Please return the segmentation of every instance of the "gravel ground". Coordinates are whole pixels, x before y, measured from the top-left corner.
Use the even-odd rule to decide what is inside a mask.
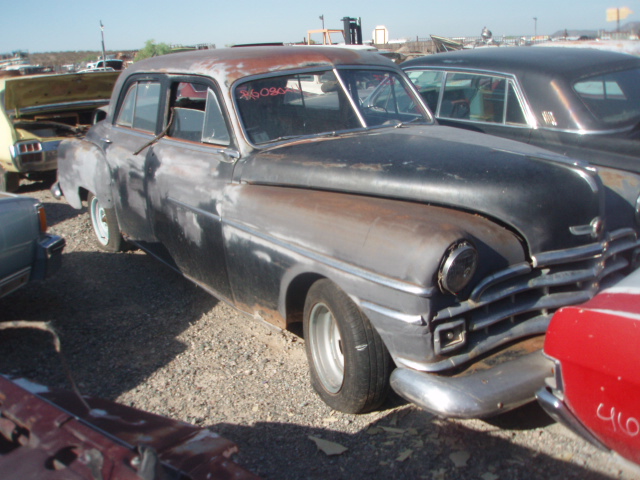
[[[46,207],[51,231],[66,238],[62,269],[50,281],[29,285],[0,301],[0,320],[51,320],[61,335],[64,352],[83,394],[99,396],[166,416],[210,428],[239,444],[240,452],[234,459],[246,468],[267,479],[363,479],[376,478],[448,480],[455,479],[632,479],[640,475],[607,454],[600,452],[549,419],[534,403],[490,421],[439,419],[394,397],[380,411],[364,415],[350,415],[332,411],[311,391],[302,337],[290,332],[282,332],[236,312],[142,252],[134,250],[117,254],[102,253],[95,247],[88,214],[53,198],[45,185],[34,183],[23,185],[18,193],[38,197]],[[50,386],[68,388],[64,374],[46,332],[23,330],[0,333],[0,372],[20,375]],[[336,454],[317,445],[316,439],[325,439],[347,449]]]

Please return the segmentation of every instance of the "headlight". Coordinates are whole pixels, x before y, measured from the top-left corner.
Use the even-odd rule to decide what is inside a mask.
[[[635,220],[637,225],[640,226],[640,195],[639,195],[636,201],[635,210]]]
[[[452,246],[447,252],[443,258],[439,272],[438,280],[441,290],[445,293],[449,293],[456,295],[466,287],[476,271],[478,257],[477,250],[469,242],[463,241]]]

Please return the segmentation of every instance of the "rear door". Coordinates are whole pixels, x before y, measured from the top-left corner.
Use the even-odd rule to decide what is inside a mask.
[[[145,169],[149,149],[144,147],[152,142],[160,128],[162,97],[162,76],[133,76],[123,87],[108,138],[103,143],[114,184],[114,199],[118,220],[121,230],[126,237],[137,242],[151,242],[155,240],[147,215],[147,195],[145,183]]]

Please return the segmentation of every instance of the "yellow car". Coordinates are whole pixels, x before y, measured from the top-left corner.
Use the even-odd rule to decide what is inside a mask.
[[[97,72],[85,74],[38,75],[0,78],[0,96],[2,108],[0,110],[0,191],[12,192],[17,190],[21,178],[42,179],[54,179],[57,166],[57,147],[64,138],[83,136],[86,131],[96,120],[96,113],[100,107],[107,105],[114,84],[120,72]]]

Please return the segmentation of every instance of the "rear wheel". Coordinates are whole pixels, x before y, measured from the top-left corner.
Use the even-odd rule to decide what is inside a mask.
[[[324,401],[333,409],[347,413],[362,413],[375,409],[383,403],[389,392],[389,378],[392,366],[390,356],[380,337],[366,317],[347,295],[331,281],[325,279],[317,282],[311,287],[305,303],[303,328],[312,386]]]
[[[106,209],[93,193],[89,193],[87,200],[89,206],[89,210],[91,221],[96,237],[98,247],[109,252],[116,252],[121,250],[123,241],[119,228],[116,215],[114,209]]]

